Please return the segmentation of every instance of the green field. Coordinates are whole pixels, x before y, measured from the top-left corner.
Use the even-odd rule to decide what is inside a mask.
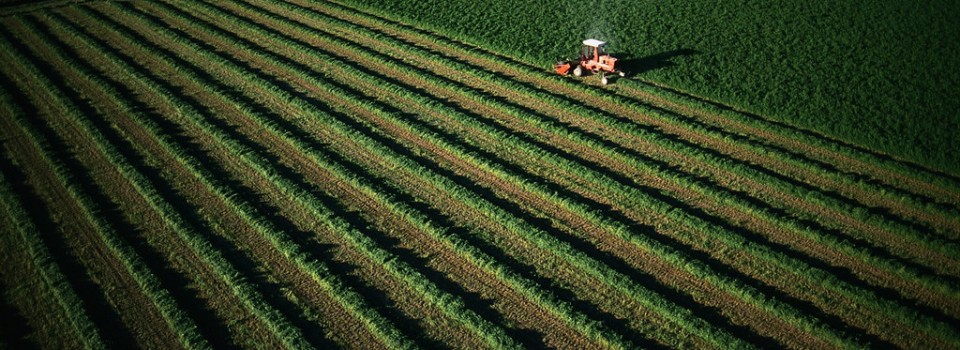
[[[511,56],[547,67],[557,58],[574,56],[578,41],[588,36],[611,42],[611,49],[630,61],[630,69],[639,80],[677,89],[787,124],[957,176],[960,172],[960,151],[956,135],[960,133],[960,99],[956,91],[960,83],[960,33],[955,19],[960,12],[960,3],[954,1],[902,2],[880,1],[765,1],[747,0],[725,1],[637,1],[597,0],[575,3],[559,1],[420,1],[398,0],[369,1],[351,0],[371,10],[434,29],[504,52]]]
[[[551,56],[577,45],[584,27],[562,26],[566,43],[548,42],[542,29],[553,13],[479,2],[430,7],[434,18],[404,2],[382,2],[375,8],[344,1],[278,0],[166,1],[40,2],[0,7],[0,215],[0,348],[89,349],[326,348],[590,349],[679,348],[753,349],[766,348],[960,348],[960,279],[960,179],[918,164],[935,160],[891,153],[882,146],[807,130],[800,120],[765,110],[820,108],[794,98],[755,108],[735,102],[755,98],[732,87],[702,90],[708,80],[749,85],[776,68],[726,68],[752,74],[739,80],[719,73],[718,45],[707,38],[686,46],[661,36],[657,49],[605,37],[642,60],[630,62],[637,74],[604,87],[595,76],[563,77],[550,72]],[[636,36],[647,27],[633,25],[615,35]],[[778,84],[776,95],[797,88]],[[798,11],[783,3],[777,11]]]

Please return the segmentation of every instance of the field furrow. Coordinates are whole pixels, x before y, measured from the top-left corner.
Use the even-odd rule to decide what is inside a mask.
[[[291,79],[297,79],[295,77],[291,77]],[[338,52],[339,52],[339,51],[338,50]],[[388,95],[389,95],[389,94],[388,93]]]
[[[315,113],[316,113],[316,112],[315,111]]]

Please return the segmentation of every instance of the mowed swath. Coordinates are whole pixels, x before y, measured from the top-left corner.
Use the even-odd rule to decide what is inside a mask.
[[[948,325],[960,322],[960,187],[953,178],[781,125],[663,87],[627,80],[604,88],[591,81],[559,77],[524,62],[336,2],[237,1],[90,3],[40,9],[1,17],[3,127],[2,178],[26,178],[0,188],[12,242],[31,253],[11,259],[40,274],[49,303],[34,305],[15,291],[2,295],[32,328],[64,339],[26,338],[42,348],[68,344],[154,347],[425,348],[661,348],[855,347],[959,348],[960,331]],[[16,286],[15,274],[3,271],[2,286]]]

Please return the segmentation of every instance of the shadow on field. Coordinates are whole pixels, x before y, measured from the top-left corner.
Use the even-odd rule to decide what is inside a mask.
[[[679,57],[696,55],[702,53],[694,49],[684,48],[658,53],[653,55],[642,57],[627,57],[619,60],[618,63],[621,69],[631,75],[636,75],[659,69],[671,67],[676,65],[673,59]]]
[[[8,345],[12,348],[30,348],[38,345],[33,344],[28,337],[34,330],[28,323],[27,319],[15,305],[8,299],[7,295],[11,289],[17,288],[17,286],[8,286],[0,282],[0,343]]]

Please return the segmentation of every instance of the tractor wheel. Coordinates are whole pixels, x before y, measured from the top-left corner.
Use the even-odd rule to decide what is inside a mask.
[[[607,77],[603,77],[601,78],[601,82],[603,85],[607,85],[609,82]]]
[[[573,75],[577,77],[581,77],[583,73],[583,69],[578,65],[573,71]]]

